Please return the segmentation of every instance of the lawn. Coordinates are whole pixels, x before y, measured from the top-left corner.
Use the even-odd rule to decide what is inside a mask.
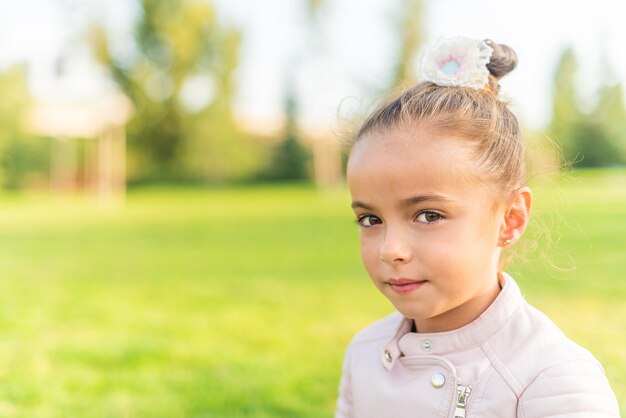
[[[0,203],[0,416],[24,418],[81,417],[203,417],[332,417],[343,351],[353,333],[392,309],[369,282],[359,261],[356,227],[345,191],[319,192],[308,186],[254,187],[226,189],[141,189],[130,191],[125,210],[105,210],[84,199],[52,198],[39,195],[3,195]],[[626,279],[626,171],[575,172],[568,177],[536,184],[536,208],[526,247],[508,270],[517,278],[528,300],[551,316],[571,338],[589,348],[603,363],[622,406],[626,411]]]

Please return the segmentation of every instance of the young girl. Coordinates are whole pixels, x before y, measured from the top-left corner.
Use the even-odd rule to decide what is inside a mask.
[[[422,59],[422,81],[375,111],[361,127],[350,153],[347,174],[353,208],[359,223],[362,261],[373,282],[398,311],[364,329],[354,337],[346,352],[336,418],[469,417],[619,417],[617,402],[600,364],[590,353],[565,337],[555,324],[525,301],[515,280],[500,268],[501,251],[520,239],[529,221],[532,198],[531,190],[525,185],[524,149],[517,120],[499,96],[498,80],[516,66],[516,54],[509,47],[487,41],[456,38],[440,40]]]

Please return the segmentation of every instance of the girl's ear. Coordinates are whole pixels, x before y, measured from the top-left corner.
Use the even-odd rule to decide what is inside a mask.
[[[529,187],[524,186],[514,192],[509,205],[506,209],[504,215],[504,222],[501,228],[500,235],[500,241],[499,245],[504,247],[519,240],[524,232],[529,221],[532,203],[532,193]]]

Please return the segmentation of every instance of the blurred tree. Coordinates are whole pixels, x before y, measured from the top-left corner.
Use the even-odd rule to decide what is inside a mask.
[[[113,78],[133,102],[136,116],[129,125],[129,144],[131,155],[130,175],[138,179],[202,179],[212,181],[225,181],[249,176],[261,165],[254,145],[237,128],[232,113],[231,104],[234,92],[233,77],[238,62],[239,32],[221,27],[214,8],[208,1],[180,0],[142,0],[143,12],[135,27],[136,52],[132,58],[115,56],[109,47],[105,31],[95,28],[91,38],[97,58],[108,67]]]
[[[292,84],[289,82],[287,90],[287,97],[285,101],[286,121],[285,138],[278,144],[273,152],[269,167],[266,172],[261,178],[274,181],[279,180],[303,180],[309,178],[308,166],[311,158],[310,151],[303,146],[298,138],[297,115],[297,103],[295,93]]]
[[[422,21],[423,9],[421,0],[402,0],[400,10],[398,23],[394,25],[397,29],[398,43],[398,57],[393,70],[391,83],[393,87],[400,85],[408,81],[413,82],[415,78],[415,56],[421,45],[423,40],[423,32]]]
[[[415,57],[423,41],[423,27],[422,23],[423,9],[422,0],[401,0],[397,14],[392,23],[392,30],[396,36],[397,56],[390,71],[390,78],[383,83],[382,90],[388,90],[404,83],[415,81]],[[316,180],[318,184],[335,185],[341,182],[342,164],[341,148],[338,144],[323,138],[316,138],[313,144],[313,151]],[[312,40],[319,42],[322,38],[319,18],[321,10],[329,2],[326,0],[306,0]]]
[[[0,181],[3,188],[8,189],[15,189],[23,187],[28,182],[43,182],[48,170],[49,142],[28,134],[24,125],[25,113],[30,105],[31,100],[27,85],[25,72],[23,67],[17,66],[0,75],[0,91],[2,91],[2,99],[0,103],[0,160]]]
[[[582,112],[578,105],[575,79],[577,68],[576,58],[571,48],[567,48],[563,53],[557,67],[555,76],[552,120],[549,128],[549,132],[561,146],[563,155],[566,161],[574,162],[583,167],[605,166],[626,163],[626,112],[623,99],[624,93],[622,87],[619,83],[611,85],[603,84],[598,93],[598,101],[596,107],[589,113]]]
[[[288,67],[286,77],[287,81],[285,90],[284,111],[286,121],[284,138],[273,148],[267,169],[260,176],[260,180],[283,181],[304,180],[310,178],[308,166],[312,157],[310,150],[302,144],[301,139],[298,134],[298,98],[294,84],[295,74],[299,69],[298,65]],[[311,39],[314,45],[312,52],[316,52],[323,47],[323,41],[319,19],[319,15],[327,0],[306,0],[305,5]],[[295,62],[301,62],[308,57],[296,57]]]
[[[606,163],[626,163],[626,107],[624,101],[624,89],[620,83],[613,84],[606,84],[601,87],[598,96],[598,103],[591,116],[594,121],[603,127],[607,141],[611,144],[610,148],[616,152],[609,160],[614,160]]]
[[[620,153],[612,139],[607,133],[606,127],[599,121],[595,120],[590,115],[584,115],[578,121],[574,122],[571,128],[570,145],[573,150],[579,150],[579,155],[576,165],[579,167],[595,167],[619,164],[621,161]]]
[[[549,128],[549,133],[561,146],[564,158],[569,161],[577,160],[580,156],[581,150],[574,146],[572,137],[575,125],[580,123],[582,116],[577,103],[575,77],[577,69],[577,62],[572,48],[567,48],[563,52],[557,66],[554,81],[552,119]]]
[[[306,4],[308,9],[308,14],[309,20],[314,23],[316,19],[320,12],[327,2],[327,0],[306,0]]]

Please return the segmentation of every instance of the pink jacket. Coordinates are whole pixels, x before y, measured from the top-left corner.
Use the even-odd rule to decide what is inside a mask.
[[[412,321],[394,313],[364,329],[355,336],[347,349],[340,386],[336,418],[397,418],[464,417],[468,418],[549,417],[619,417],[618,403],[601,366],[591,353],[567,339],[552,321],[525,301],[515,281],[505,273],[505,282],[502,290],[492,305],[474,322],[454,331],[428,334],[411,332]]]

